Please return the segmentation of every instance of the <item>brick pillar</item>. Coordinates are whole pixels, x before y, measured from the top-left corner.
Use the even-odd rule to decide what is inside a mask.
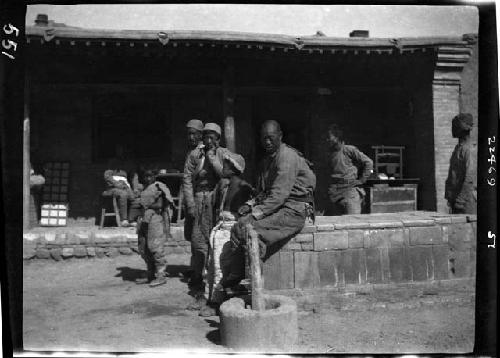
[[[460,102],[461,76],[463,68],[469,59],[471,54],[471,49],[468,42],[464,40],[462,44],[455,44],[452,46],[442,46],[437,49],[437,58],[432,87],[433,107],[434,150],[436,210],[439,212],[448,212],[446,200],[444,198],[444,189],[449,167],[449,161],[457,140],[451,136],[451,124],[453,117],[460,112]]]
[[[433,83],[433,101],[434,123],[434,146],[435,174],[436,206],[438,212],[447,212],[447,204],[444,198],[445,181],[448,175],[449,163],[450,158],[458,139],[452,137],[451,132],[451,128],[452,118],[459,113],[459,85],[442,85]]]

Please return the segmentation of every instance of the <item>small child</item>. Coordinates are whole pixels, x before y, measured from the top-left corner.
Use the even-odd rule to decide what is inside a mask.
[[[138,249],[147,266],[147,277],[138,279],[137,278],[136,283],[141,284],[149,283],[151,287],[162,285],[166,283],[166,271],[167,261],[164,246],[166,242],[167,236],[170,236],[170,217],[173,200],[168,187],[164,184],[155,180],[155,172],[151,170],[147,170],[144,175],[145,188],[140,195],[140,202],[144,210],[143,216],[139,223],[137,230],[138,236]]]

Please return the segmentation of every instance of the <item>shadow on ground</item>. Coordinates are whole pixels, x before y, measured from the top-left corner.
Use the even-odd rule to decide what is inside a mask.
[[[146,276],[146,270],[133,268],[126,266],[116,267],[116,271],[120,271],[114,277],[121,277],[123,281],[129,281],[133,282],[137,279]],[[166,270],[168,277],[179,277],[181,282],[187,283],[191,272],[190,267],[186,265],[168,265]]]
[[[217,327],[217,329],[209,331],[206,335],[206,338],[211,342],[217,345],[221,345],[220,329],[219,328],[220,324],[217,321],[209,319],[205,319],[206,322],[209,323],[209,327]]]

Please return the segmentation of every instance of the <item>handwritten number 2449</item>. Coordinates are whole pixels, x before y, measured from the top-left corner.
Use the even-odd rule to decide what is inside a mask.
[[[496,161],[495,154],[495,148],[494,144],[496,140],[495,136],[488,138],[488,145],[490,145],[489,150],[490,158],[487,159],[490,165],[489,170],[488,168],[488,173],[491,174],[496,171],[495,167]],[[490,186],[495,186],[495,178],[491,178],[487,180],[487,181]],[[490,146],[493,144],[493,147]]]

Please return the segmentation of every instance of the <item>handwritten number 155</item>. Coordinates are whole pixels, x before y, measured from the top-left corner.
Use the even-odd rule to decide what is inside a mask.
[[[3,49],[14,52],[18,51],[17,50],[17,43],[14,41],[9,39],[5,39],[1,41]],[[10,23],[3,26],[3,32],[7,35],[13,35],[15,32],[15,37],[18,37],[19,33],[19,29],[11,24]],[[2,54],[10,58],[10,59],[14,59],[16,58],[12,54],[2,50]]]

